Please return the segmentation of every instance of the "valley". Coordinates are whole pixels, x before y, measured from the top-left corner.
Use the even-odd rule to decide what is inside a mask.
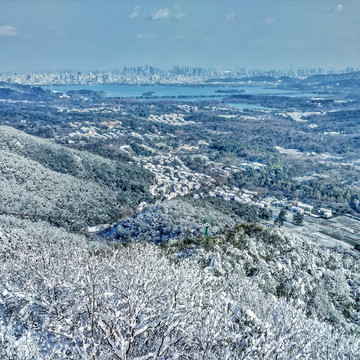
[[[349,214],[356,217],[360,210],[359,181],[358,173],[360,161],[360,154],[355,144],[360,133],[356,119],[360,102],[355,88],[345,88],[340,92],[330,88],[325,91],[317,84],[311,91],[320,93],[316,97],[299,92],[298,96],[293,92],[290,98],[282,93],[265,95],[260,93],[268,90],[251,90],[254,95],[247,95],[248,88],[239,94],[235,84],[216,92],[222,96],[219,100],[195,100],[141,99],[129,97],[104,97],[105,93],[88,90],[73,90],[63,93],[46,90],[37,94],[38,100],[28,100],[34,91],[29,87],[21,90],[17,85],[12,85],[15,99],[3,99],[0,107],[1,123],[49,140],[67,148],[89,151],[112,160],[120,159],[144,169],[150,173],[152,178],[148,183],[151,199],[142,199],[140,207],[133,207],[133,211],[141,210],[155,201],[185,196],[197,198],[214,197],[251,205],[268,212],[266,220],[272,219],[277,207],[281,206],[292,212],[300,212],[306,216],[327,217]],[[199,87],[199,93],[215,92],[214,88]],[[240,109],[232,105],[239,101],[248,105]],[[168,91],[176,93],[176,86],[171,86]],[[166,86],[161,86],[161,91],[165,92]],[[257,108],[264,105],[269,109]],[[124,85],[120,93],[124,95]],[[180,88],[179,93],[187,90]],[[267,86],[276,86],[270,82]]]

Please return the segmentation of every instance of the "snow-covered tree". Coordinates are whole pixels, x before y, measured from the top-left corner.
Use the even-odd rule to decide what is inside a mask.
[[[360,356],[360,343],[355,333],[351,335],[315,318],[308,314],[302,298],[290,300],[280,299],[265,290],[265,284],[275,276],[267,273],[267,263],[258,257],[266,255],[265,248],[258,243],[257,248],[241,234],[243,250],[228,244],[224,249],[217,243],[211,252],[200,249],[189,259],[167,254],[153,244],[138,242],[124,245],[117,243],[88,242],[85,238],[70,234],[41,222],[33,223],[0,215],[0,357],[6,359],[253,359],[334,359]],[[280,243],[272,249],[272,256],[292,262],[295,269],[303,266],[291,251],[293,244]],[[248,276],[244,260],[248,261],[250,267],[256,267],[257,276]],[[339,297],[350,295],[340,288],[334,289]],[[341,258],[331,260],[331,251],[323,257],[334,264]],[[286,291],[292,292],[295,271],[289,287]],[[348,261],[347,266],[351,268],[354,264]],[[289,254],[279,253],[281,248]],[[264,242],[268,241],[264,234]]]

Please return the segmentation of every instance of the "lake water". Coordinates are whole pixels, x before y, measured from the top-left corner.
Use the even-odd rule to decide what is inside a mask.
[[[314,96],[315,94],[296,91],[285,90],[273,88],[237,86],[216,86],[212,85],[206,86],[176,85],[137,85],[115,84],[98,84],[96,85],[66,85],[44,86],[43,87],[54,91],[65,92],[73,90],[81,90],[81,89],[105,92],[107,97],[133,98],[152,99],[156,99],[163,100],[165,97],[171,100],[182,101],[216,100],[221,101],[232,94],[263,95],[288,96],[294,97],[297,96]],[[227,104],[239,110],[248,109],[258,109],[275,110],[273,109],[251,104],[241,103]]]
[[[175,85],[138,85],[112,84],[98,84],[96,85],[64,85],[44,86],[44,88],[61,92],[66,92],[72,90],[78,90],[82,89],[105,92],[107,97],[140,97],[147,93],[152,93],[149,97],[149,99],[156,97],[182,97],[177,100],[186,100],[191,99],[195,100],[204,99],[221,99],[230,95],[230,93],[220,93],[215,91],[220,90],[234,90],[234,93],[240,90],[244,90],[243,94],[255,95],[256,94],[264,94],[284,96],[296,96],[315,95],[313,94],[308,94],[297,91],[293,91],[258,87],[246,87],[224,86],[197,86]]]

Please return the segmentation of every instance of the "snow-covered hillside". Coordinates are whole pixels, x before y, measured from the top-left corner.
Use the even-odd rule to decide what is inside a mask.
[[[262,240],[245,228],[235,229],[234,236],[220,239],[210,252],[200,248],[194,257],[177,259],[177,254],[148,243],[138,242],[125,246],[118,243],[89,242],[84,238],[50,226],[46,223],[37,223],[1,216],[0,223],[0,357],[4,359],[220,359],[323,359],[360,358],[360,343],[356,332],[341,327],[339,323],[330,324],[315,318],[316,314],[309,314],[300,300],[274,296],[262,285],[272,277],[266,278],[266,266],[274,272],[277,263],[284,263],[285,274],[295,274],[300,265],[292,250],[297,243],[287,240],[280,246],[272,246],[271,242],[281,238],[265,236]],[[332,258],[336,252],[325,254],[316,268],[307,269],[309,265],[315,264],[318,253],[314,253],[314,259],[306,259],[312,249],[305,252],[299,251],[303,260],[303,270],[313,272],[313,278],[322,277],[326,271],[330,279],[336,272],[336,261]],[[246,273],[246,262],[250,271],[256,262],[250,259],[257,259],[257,277]],[[343,263],[350,275],[354,268],[349,258]],[[270,258],[265,258],[266,246],[275,251]],[[324,265],[332,260],[334,266],[333,270]],[[322,288],[326,292],[330,295],[331,289]],[[257,250],[253,246],[262,242]],[[301,293],[301,282],[297,289]]]
[[[5,126],[0,126],[0,214],[14,214],[32,219],[42,219],[74,231],[85,231],[89,225],[95,225],[117,221],[122,215],[123,209],[135,207],[140,200],[148,198],[148,189],[151,179],[151,174],[133,164],[104,158],[85,151],[78,151],[59,145],[54,144],[48,140],[35,137]]]

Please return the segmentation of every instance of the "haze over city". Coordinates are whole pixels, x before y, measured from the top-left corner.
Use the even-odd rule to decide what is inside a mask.
[[[84,71],[94,69],[117,69],[127,65],[134,66],[148,64],[162,68],[169,68],[174,65],[225,68],[245,67],[252,68],[285,68],[318,67],[337,68],[358,67],[360,50],[357,46],[360,34],[360,24],[358,20],[360,2],[355,0],[332,1],[327,0],[311,1],[260,0],[191,1],[185,0],[171,1],[77,0],[28,1],[22,0],[2,0],[0,6],[0,40],[1,58],[0,71],[38,71],[68,69]]]

